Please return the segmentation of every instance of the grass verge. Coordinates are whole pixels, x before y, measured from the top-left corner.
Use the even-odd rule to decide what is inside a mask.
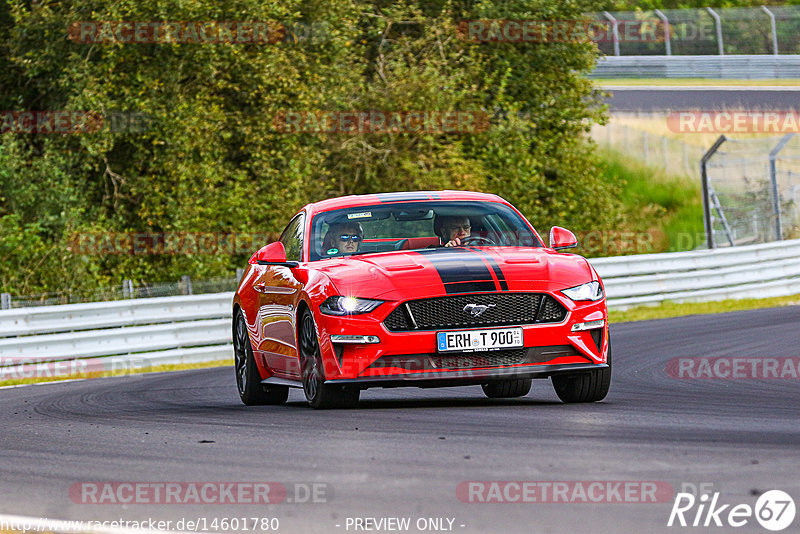
[[[10,379],[0,379],[0,386],[7,386],[38,383],[69,380],[98,378],[114,376],[131,375],[136,375],[161,372],[231,366],[233,365],[233,359],[227,359],[196,363],[165,365],[119,370],[87,373],[67,374],[57,376],[39,377],[22,377]],[[4,376],[16,376],[13,366],[10,368],[0,368],[0,378]]]
[[[698,180],[682,175],[671,175],[658,168],[650,167],[614,150],[597,149],[604,164],[602,179],[608,182],[621,185],[620,201],[623,218],[621,229],[639,236],[633,249],[624,250],[620,247],[599,251],[585,250],[586,254],[590,256],[642,253],[656,253],[672,251],[692,250],[703,242],[703,215],[701,186]]]
[[[636,321],[695,315],[724,313],[726,312],[796,305],[800,305],[800,294],[790,296],[759,299],[736,299],[708,302],[692,302],[678,303],[669,301],[656,306],[640,306],[623,311],[615,310],[609,310],[609,319],[610,323]]]

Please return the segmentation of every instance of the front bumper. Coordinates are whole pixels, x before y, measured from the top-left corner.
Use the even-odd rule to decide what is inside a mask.
[[[435,362],[461,355],[492,356],[500,352],[477,352],[456,355],[436,353],[436,331],[414,331],[394,332],[387,329],[382,321],[401,303],[385,303],[370,314],[343,317],[318,314],[319,338],[327,382],[345,385],[350,384],[373,385],[383,387],[429,383],[431,388],[455,381],[457,386],[484,382],[489,379],[526,378],[543,378],[559,373],[605,368],[608,346],[608,325],[605,299],[595,302],[575,303],[565,297],[551,294],[567,308],[568,312],[563,322],[520,325],[523,329],[523,344],[528,356],[518,361],[484,362],[470,365]],[[331,337],[337,335],[377,336],[381,343],[360,344],[332,342]],[[600,329],[572,331],[573,324],[602,320],[603,325]],[[438,331],[481,329],[488,327],[442,329]],[[569,350],[551,351],[549,357],[546,349],[565,348]],[[413,364],[415,359],[422,363]]]

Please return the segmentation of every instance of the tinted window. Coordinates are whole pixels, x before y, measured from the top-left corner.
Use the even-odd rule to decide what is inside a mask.
[[[288,225],[279,239],[283,243],[288,261],[302,261],[303,239],[303,227],[304,215],[300,214],[294,219]]]
[[[310,239],[310,261],[333,257],[399,250],[411,250],[443,246],[444,227],[460,226],[469,228],[470,238],[466,244],[470,246],[543,246],[526,222],[511,208],[504,204],[493,202],[463,201],[422,201],[390,203],[334,210],[318,214],[313,218]]]

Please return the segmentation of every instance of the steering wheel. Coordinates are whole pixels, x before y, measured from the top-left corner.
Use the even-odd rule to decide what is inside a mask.
[[[486,245],[497,245],[494,241],[486,237],[480,236],[469,236],[461,239],[462,246],[479,245],[483,244]]]

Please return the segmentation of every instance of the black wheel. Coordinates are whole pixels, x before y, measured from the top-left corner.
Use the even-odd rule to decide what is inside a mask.
[[[483,393],[490,398],[504,398],[521,397],[527,395],[531,389],[532,379],[510,379],[512,380],[493,381],[482,385]]]
[[[611,379],[611,346],[609,342],[607,365],[608,363],[608,368],[567,375],[555,375],[551,377],[552,383],[557,396],[565,403],[580,403],[600,401],[605,398],[609,390]]]
[[[234,342],[235,369],[237,386],[242,402],[247,405],[275,405],[285,403],[288,397],[288,386],[263,385],[256,365],[243,313],[239,311],[235,317],[233,342]]]
[[[325,375],[314,320],[310,311],[306,310],[302,316],[299,336],[301,373],[304,392],[310,406],[315,409],[350,407],[356,405],[359,399],[360,389],[347,388],[325,384]]]

